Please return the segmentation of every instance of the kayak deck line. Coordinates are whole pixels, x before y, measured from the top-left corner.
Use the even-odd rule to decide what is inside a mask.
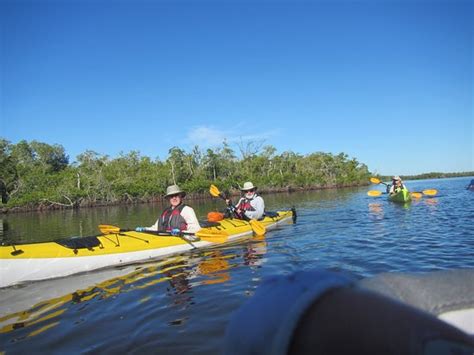
[[[238,241],[253,234],[252,226],[248,221],[233,219],[225,219],[211,226],[202,228],[199,232],[209,236],[206,240],[201,239],[193,242],[189,242],[178,236],[158,236],[147,232],[125,231],[117,233],[86,237],[63,239],[58,241],[7,245],[0,246],[0,287],[5,287],[28,281],[40,280],[66,276],[86,271],[146,261],[178,254],[195,249],[217,246],[222,243],[212,241],[212,235],[219,231],[225,231],[228,235],[226,243]],[[293,210],[287,211],[279,211],[276,217],[267,217],[259,221],[269,230],[293,218]]]

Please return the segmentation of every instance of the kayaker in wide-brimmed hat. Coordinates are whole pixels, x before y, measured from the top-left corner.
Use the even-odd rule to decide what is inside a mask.
[[[170,197],[174,195],[179,195],[183,198],[185,197],[186,193],[183,191],[181,189],[178,185],[170,185],[172,186],[168,186],[166,190],[166,194],[164,196],[165,198]]]
[[[235,212],[237,217],[243,219],[255,219],[257,220],[262,218],[264,214],[265,205],[262,197],[256,193],[257,188],[251,181],[243,183],[245,184],[240,189],[243,195],[240,199],[235,207]],[[228,198],[226,201],[228,205],[231,205],[232,203]]]
[[[392,185],[390,186],[389,193],[392,194],[396,193],[402,189],[406,189],[406,187],[403,182],[400,176],[393,176],[392,179]]]
[[[183,199],[186,194],[178,185],[171,185],[167,187],[164,197],[170,204],[162,213],[160,217],[152,227],[137,227],[136,230],[140,232],[149,230],[152,231],[164,231],[171,232],[172,235],[179,235],[184,232],[193,233],[197,232],[201,228],[193,208],[184,204]]]

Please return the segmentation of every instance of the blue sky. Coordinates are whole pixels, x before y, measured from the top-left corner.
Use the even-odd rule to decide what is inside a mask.
[[[249,142],[275,146],[278,153],[288,150],[301,154],[316,152],[345,153],[368,165],[370,171],[385,174],[414,174],[433,171],[449,172],[474,170],[473,87],[473,24],[474,2],[457,0],[435,1],[424,0],[350,1],[170,1],[0,0],[1,44],[1,87],[0,136],[14,143],[23,139],[63,145],[72,160],[87,149],[113,157],[134,150],[153,158],[166,159],[170,147],[178,146],[189,152],[196,143],[202,148],[218,146],[225,139],[236,152]]]

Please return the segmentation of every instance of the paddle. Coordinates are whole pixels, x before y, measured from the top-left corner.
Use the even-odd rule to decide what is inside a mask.
[[[371,190],[367,192],[367,195],[372,197],[376,197],[381,195],[384,193],[381,191],[375,190]]]
[[[422,195],[433,196],[437,195],[437,192],[439,192],[435,189],[427,189],[420,192],[411,192],[412,196],[418,198],[422,196]],[[417,194],[416,195],[416,196],[413,195]]]
[[[430,196],[434,196],[437,194],[437,190],[433,189],[426,189],[428,190],[424,190],[421,192],[412,192],[410,193],[412,197],[416,198],[420,198],[424,195]],[[386,193],[376,190],[371,190],[367,192],[367,196],[376,197]]]
[[[253,231],[257,236],[261,236],[265,234],[266,233],[266,229],[264,225],[260,222],[252,219],[248,221]],[[225,196],[223,195],[215,185],[211,184],[210,189],[210,194],[214,197],[219,197],[223,199],[224,200],[226,200]],[[234,213],[235,211],[235,206],[232,205],[231,208]]]
[[[182,232],[182,235],[177,235],[177,237],[181,237],[184,235],[194,235],[205,241],[217,243],[223,243],[227,241],[229,236],[226,231],[212,230],[206,230],[200,229],[202,230],[195,232],[197,233]],[[118,234],[122,232],[129,232],[135,230],[126,229],[122,229],[118,227],[111,225],[104,225],[99,225],[99,230],[104,234]],[[157,231],[144,231],[144,233],[152,234],[160,236],[172,236],[171,232]]]
[[[372,183],[377,184],[383,184],[387,186],[389,186],[389,184],[383,182],[379,179],[374,177],[371,177],[370,180]]]

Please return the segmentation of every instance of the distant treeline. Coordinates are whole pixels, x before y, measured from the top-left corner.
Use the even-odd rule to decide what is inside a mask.
[[[474,170],[469,172],[446,173],[438,172],[433,172],[416,175],[405,175],[399,176],[404,180],[412,180],[431,179],[450,178],[457,177],[474,176]],[[387,181],[391,180],[392,176],[381,176],[380,178],[385,181]]]
[[[167,186],[176,182],[192,196],[207,196],[210,184],[214,184],[223,190],[235,191],[244,181],[251,181],[264,191],[289,191],[299,189],[311,189],[363,185],[368,184],[369,172],[367,166],[343,153],[336,155],[320,152],[302,155],[289,151],[278,154],[273,146],[264,146],[251,142],[239,147],[241,158],[237,158],[233,149],[225,142],[219,148],[202,150],[197,146],[189,153],[175,146],[170,149],[166,160],[152,159],[134,151],[112,158],[89,150],[77,156],[76,161],[71,163],[62,145],[51,145],[35,141],[28,142],[23,140],[16,144],[0,138],[0,187],[1,201],[0,206],[4,212],[12,208],[19,209],[66,208],[147,201],[161,199]]]

